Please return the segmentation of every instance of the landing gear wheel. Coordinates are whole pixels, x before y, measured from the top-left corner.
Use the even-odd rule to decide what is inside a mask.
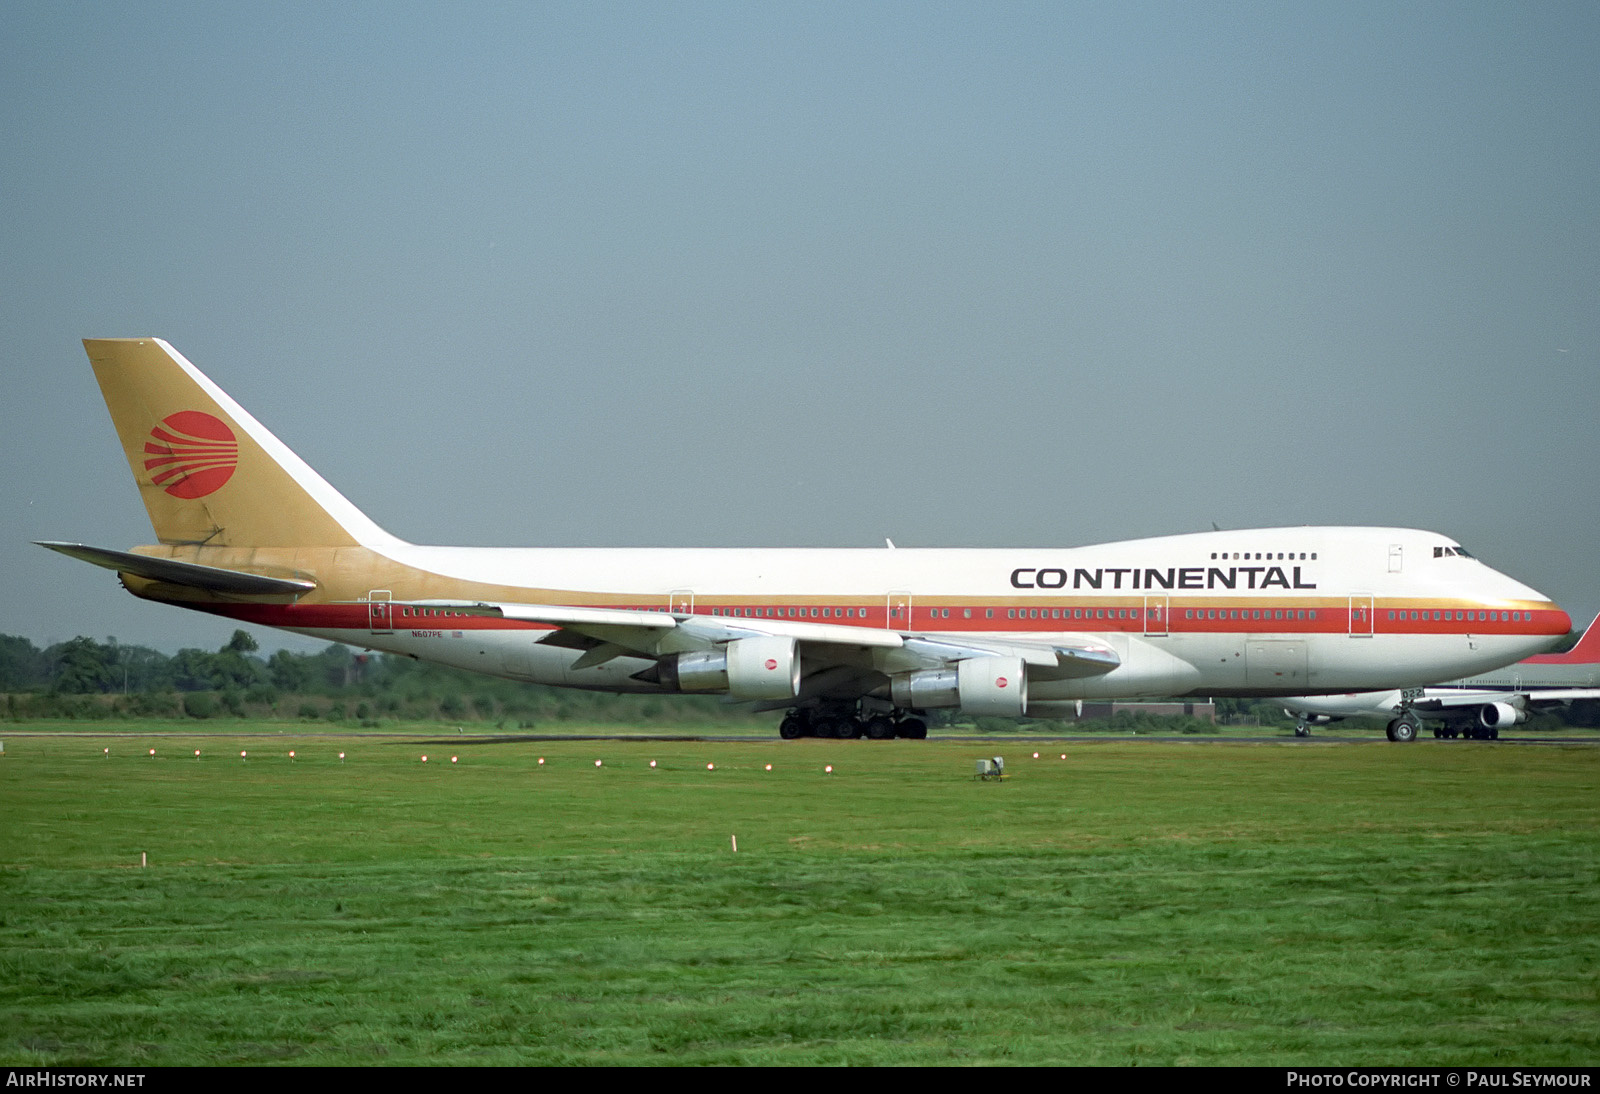
[[[1296,738],[1310,738],[1310,730],[1308,725],[1297,723],[1294,728],[1294,734]]]
[[[1418,726],[1413,722],[1405,718],[1394,719],[1389,725],[1388,730],[1389,740],[1404,743],[1415,740]]]
[[[895,736],[895,725],[889,718],[882,716],[876,716],[866,722],[866,736],[873,740],[882,740],[889,739]]]
[[[826,718],[818,721],[816,728],[816,735],[823,738],[838,739],[851,739],[855,734],[855,724],[853,719],[843,718]]]
[[[896,728],[897,736],[907,739],[925,739],[927,735],[927,727],[925,722],[917,718],[909,718],[900,722]]]
[[[805,731],[805,725],[801,718],[795,715],[788,715],[780,724],[780,737],[785,740],[793,740],[802,737]]]

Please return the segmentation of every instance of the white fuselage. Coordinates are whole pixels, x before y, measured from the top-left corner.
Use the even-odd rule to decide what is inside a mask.
[[[1543,650],[1569,626],[1565,615],[1548,598],[1471,558],[1436,554],[1447,538],[1404,529],[1288,528],[1194,534],[1067,549],[496,549],[385,545],[380,553],[419,578],[418,588],[367,589],[367,598],[393,600],[393,616],[372,627],[365,605],[350,603],[338,626],[311,626],[292,605],[255,619],[314,635],[525,680],[600,689],[653,690],[632,677],[649,662],[630,655],[578,670],[576,650],[546,642],[553,630],[408,606],[456,585],[468,599],[487,587],[534,602],[688,613],[774,626],[797,620],[960,640],[1039,643],[1095,638],[1116,652],[1122,664],[1104,675],[1032,682],[1029,702],[1162,695],[1289,695],[1393,688],[1491,670]],[[893,671],[880,652],[872,667]]]

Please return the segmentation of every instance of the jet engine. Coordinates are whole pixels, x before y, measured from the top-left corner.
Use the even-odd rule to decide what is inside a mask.
[[[1501,702],[1486,704],[1479,710],[1479,720],[1482,726],[1493,729],[1512,725],[1527,721],[1527,713],[1510,704]]]
[[[912,709],[958,706],[967,714],[1016,718],[1023,716],[1027,700],[1027,684],[1025,668],[1021,658],[1003,657],[980,657],[960,661],[954,670],[930,670],[900,675],[891,679],[891,695],[896,706]]]
[[[796,639],[783,637],[753,637],[730,642],[720,650],[685,653],[666,658],[659,662],[659,681],[667,690],[689,692],[725,691],[734,698],[749,700],[782,700],[797,697],[800,683],[800,662]]]

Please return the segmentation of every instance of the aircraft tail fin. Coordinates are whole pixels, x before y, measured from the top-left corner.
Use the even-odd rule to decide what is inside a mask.
[[[1556,656],[1563,661],[1576,664],[1587,664],[1600,663],[1600,616],[1597,616],[1571,650]]]
[[[396,542],[164,340],[153,338],[87,339],[83,342],[158,539],[163,543],[242,547],[303,547],[374,546]]]

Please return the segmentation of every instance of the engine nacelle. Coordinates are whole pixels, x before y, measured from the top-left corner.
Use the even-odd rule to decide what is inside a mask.
[[[960,702],[957,672],[952,669],[915,672],[896,676],[891,679],[891,697],[895,706],[908,709],[919,710],[958,706]]]
[[[773,636],[741,639],[729,643],[726,648],[728,689],[734,698],[756,700],[794,699],[799,693],[801,670],[797,639]]]
[[[968,714],[1020,718],[1025,710],[1027,698],[1027,683],[1024,665],[1020,658],[988,657],[967,659],[958,663],[958,683],[962,709]]]
[[[1027,704],[1027,685],[1025,669],[1021,658],[986,657],[962,660],[954,670],[931,670],[895,676],[891,682],[891,696],[896,706],[919,710],[955,706],[972,715],[1018,718],[1022,716]]]
[[[798,695],[800,680],[800,662],[796,639],[781,637],[754,637],[732,641],[720,650],[685,653],[659,661],[659,681],[667,690],[686,692],[726,692],[734,698],[750,700],[791,699]]]
[[[1527,721],[1526,712],[1508,703],[1497,702],[1483,705],[1479,712],[1479,723],[1486,728],[1500,728]]]

